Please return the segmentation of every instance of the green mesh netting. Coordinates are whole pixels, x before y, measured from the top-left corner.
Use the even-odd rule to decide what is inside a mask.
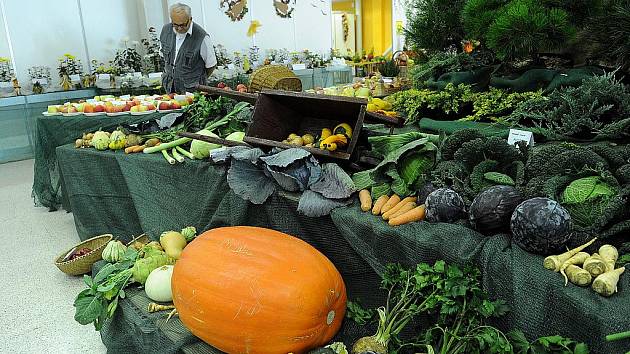
[[[488,238],[460,225],[416,223],[395,228],[390,227],[379,218],[360,211],[357,205],[334,210],[331,216],[312,219],[296,213],[297,202],[294,197],[275,194],[263,205],[251,205],[230,191],[225,180],[226,168],[199,161],[188,161],[184,164],[171,166],[158,155],[112,153],[63,146],[56,151],[64,177],[65,187],[81,239],[108,232],[127,240],[130,234],[149,233],[154,239],[161,231],[191,225],[201,230],[222,226],[243,225],[267,227],[299,237],[316,247],[334,263],[344,278],[350,300],[360,298],[365,305],[373,307],[384,304],[384,294],[376,291],[380,277],[376,275],[388,261],[409,265],[441,259],[460,266],[470,260],[482,269],[484,287],[492,297],[504,299],[513,310],[494,324],[505,330],[518,327],[531,339],[541,336],[559,334],[586,342],[594,353],[616,353],[628,348],[623,341],[606,343],[604,335],[630,329],[630,278],[623,275],[619,285],[619,293],[609,299],[601,297],[588,288],[564,287],[562,276],[542,268],[542,257],[531,255],[510,244],[509,238],[500,235]],[[195,338],[176,320],[164,324],[164,314],[147,314],[145,309],[148,302],[142,291],[129,290],[129,298],[121,302],[121,308],[100,333],[110,353],[175,353],[214,353],[211,347]],[[336,339],[350,344],[357,338],[373,332],[347,321]]]
[[[99,129],[112,130],[121,124],[126,123],[132,124],[157,118],[163,114],[155,113],[156,114],[134,116],[130,115],[114,116],[104,116],[86,117],[82,115],[70,117],[58,116],[47,117],[43,116],[37,117],[36,126],[34,152],[35,161],[34,170],[34,179],[32,195],[36,206],[43,206],[55,210],[62,204],[67,204],[62,198],[60,176],[57,164],[55,148],[63,145],[72,143],[85,132],[92,132]]]

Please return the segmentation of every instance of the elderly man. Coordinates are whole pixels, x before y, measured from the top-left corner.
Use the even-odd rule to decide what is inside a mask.
[[[163,27],[160,37],[165,63],[162,79],[163,86],[167,92],[173,92],[182,93],[193,90],[197,84],[206,84],[206,79],[212,72],[217,63],[213,46],[209,36],[202,27],[193,22],[190,7],[184,4],[178,3],[170,6],[170,14],[171,22]]]

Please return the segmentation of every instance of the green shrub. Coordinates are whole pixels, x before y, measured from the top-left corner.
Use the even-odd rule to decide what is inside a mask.
[[[443,74],[449,72],[468,70],[477,66],[473,57],[465,53],[460,53],[454,54],[441,52],[431,56],[427,62],[415,65],[411,70],[410,74],[414,87],[419,89],[424,87],[427,80],[436,79]]]
[[[575,28],[569,23],[569,16],[566,11],[557,8],[547,9],[536,0],[513,0],[499,14],[488,30],[487,37],[488,47],[494,50],[500,59],[511,59],[530,56],[540,51],[551,51],[561,48],[575,36]]]
[[[426,50],[430,52],[442,51],[454,45],[459,47],[461,41],[464,37],[464,30],[460,18],[460,13],[466,0],[410,0],[407,9],[408,26],[405,29],[406,40],[411,47],[416,50]]]
[[[587,26],[584,37],[586,44],[590,51],[591,57],[602,60],[611,64],[611,65],[620,67],[627,71],[630,70],[630,1],[624,0],[611,0],[608,5],[606,13],[594,17]]]

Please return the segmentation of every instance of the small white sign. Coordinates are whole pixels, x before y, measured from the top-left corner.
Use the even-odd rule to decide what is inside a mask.
[[[293,64],[292,67],[293,70],[305,70],[306,68],[306,64],[302,63],[300,64]]]
[[[97,75],[98,79],[99,80],[110,80],[110,74],[99,74]]]
[[[154,72],[156,73],[149,73],[148,75],[149,79],[156,79],[161,78],[162,74],[163,73]]]
[[[142,77],[142,73],[140,72],[135,72],[133,73],[133,77],[139,78],[137,77]]]
[[[235,65],[231,63],[227,65],[227,67],[229,70],[233,70],[235,69]]]
[[[48,84],[48,80],[45,78],[40,78],[38,79],[32,79],[32,83],[35,84],[37,82],[39,82],[40,85],[46,85]]]
[[[510,131],[508,139],[508,144],[510,145],[514,145],[518,142],[523,141],[529,146],[534,146],[534,140],[533,133],[529,131],[526,131],[514,129],[510,129]]]
[[[79,82],[80,80],[80,75],[78,74],[73,74],[75,75],[70,75],[69,78],[71,82]]]

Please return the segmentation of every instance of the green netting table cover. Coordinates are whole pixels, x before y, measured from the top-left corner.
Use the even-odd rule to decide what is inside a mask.
[[[147,115],[98,116],[88,117],[82,115],[66,117],[62,116],[39,116],[36,121],[34,152],[35,159],[34,170],[34,179],[32,195],[37,206],[43,206],[55,211],[64,202],[60,188],[60,177],[57,165],[55,148],[67,144],[72,143],[84,133],[95,131],[99,129],[112,130],[121,124],[126,123],[131,124],[157,118],[164,114],[158,113]]]
[[[57,155],[64,178],[64,185],[81,239],[104,233],[112,233],[122,239],[145,232],[155,239],[161,231],[192,225],[201,230],[222,226],[243,225],[267,227],[296,236],[310,243],[328,257],[340,271],[347,286],[350,299],[360,298],[368,306],[382,305],[383,294],[374,291],[378,282],[378,274],[389,261],[408,265],[440,259],[460,265],[471,261],[482,269],[484,287],[492,297],[504,299],[513,310],[495,324],[504,330],[519,328],[531,339],[539,336],[559,334],[586,342],[595,353],[620,353],[630,349],[629,342],[604,342],[604,335],[630,329],[630,278],[624,274],[620,280],[619,293],[610,298],[603,298],[588,288],[581,288],[571,285],[564,287],[562,276],[542,268],[542,257],[529,254],[512,245],[508,237],[501,235],[485,237],[460,225],[417,223],[393,228],[369,213],[362,213],[357,205],[334,210],[331,216],[312,219],[296,213],[297,202],[292,198],[275,194],[264,205],[253,205],[236,196],[229,188],[226,181],[227,168],[202,161],[187,161],[183,164],[169,165],[161,155],[134,154],[126,155],[121,152],[99,152],[92,149],[77,149],[69,145],[57,148]],[[144,352],[152,341],[150,337],[134,338],[131,342],[123,333],[142,333],[145,328],[153,328],[152,336],[168,343],[161,352],[175,352],[191,345],[197,353],[209,352],[204,344],[185,334],[169,337],[184,330],[178,326],[164,331],[152,316],[142,318],[143,302],[130,298],[102,332],[103,339],[112,352]],[[350,329],[343,339],[355,338],[360,331]]]

